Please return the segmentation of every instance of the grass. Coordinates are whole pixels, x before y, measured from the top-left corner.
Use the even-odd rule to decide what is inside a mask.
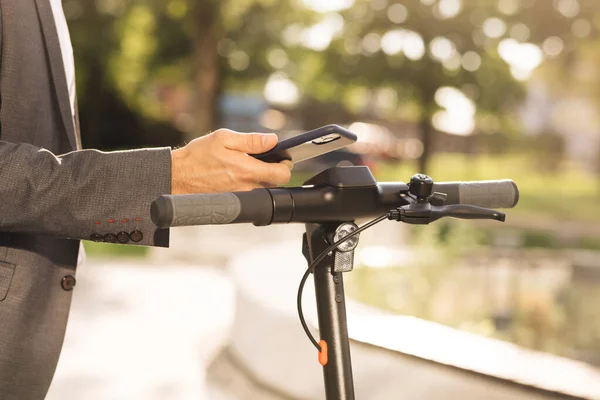
[[[114,257],[125,258],[142,258],[147,256],[150,248],[145,246],[121,245],[106,243],[99,243],[88,241],[84,242],[84,244],[87,257],[96,258],[110,258]]]
[[[501,179],[509,178],[516,182],[520,191],[520,201],[516,208],[511,211],[511,215],[520,218],[545,218],[564,221],[578,221],[582,223],[593,221],[600,221],[600,177],[585,173],[572,165],[565,165],[557,172],[543,170],[535,158],[524,155],[473,156],[458,154],[438,154],[432,158],[429,174],[435,181],[459,181]],[[408,182],[411,176],[418,172],[417,162],[403,162],[401,163],[382,163],[374,174],[378,181],[399,181]],[[297,173],[293,175],[289,186],[298,186],[307,179],[309,175]]]
[[[556,172],[541,169],[536,159],[524,155],[474,156],[451,154],[441,154],[433,158],[429,174],[436,181],[501,179],[508,178],[516,182],[520,191],[520,200],[518,206],[511,212],[513,215],[585,222],[600,221],[599,203],[600,199],[600,177],[585,173],[574,166],[565,164]],[[417,170],[416,163],[385,164],[377,175],[378,180],[408,180]]]
[[[471,180],[512,179],[517,183],[520,191],[519,204],[513,209],[507,211],[507,223],[500,225],[479,224],[485,230],[498,232],[502,229],[518,230],[522,237],[524,247],[558,248],[566,246],[587,249],[600,249],[600,177],[587,173],[572,165],[564,164],[555,171],[548,170],[533,156],[511,154],[494,156],[486,155],[473,156],[458,154],[438,154],[431,159],[429,175],[436,181],[467,181]],[[418,172],[417,162],[390,163],[379,163],[374,174],[378,182],[397,181],[408,182],[411,176]],[[298,186],[311,177],[304,173],[294,173],[289,186]]]

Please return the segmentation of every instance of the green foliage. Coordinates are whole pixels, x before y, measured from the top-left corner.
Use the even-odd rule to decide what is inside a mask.
[[[253,86],[253,81],[264,83],[271,73],[278,71],[292,76],[292,71],[298,71],[301,78],[310,79],[320,72],[321,57],[304,50],[286,46],[284,33],[292,27],[301,28],[309,25],[316,20],[315,14],[300,5],[297,1],[289,0],[280,1],[268,0],[255,0],[233,1],[220,2],[220,15],[222,19],[223,31],[222,39],[219,45],[219,53],[225,62],[221,65],[227,83],[236,86],[245,83]],[[242,54],[247,57],[247,61],[241,65],[233,61]],[[273,51],[279,52],[281,61],[273,63]]]
[[[455,270],[461,257],[468,249],[472,250],[478,248],[482,238],[481,232],[473,225],[467,224],[440,223],[427,226],[411,226],[409,248],[414,256],[394,267],[381,269],[360,267],[348,275],[346,282],[349,291],[361,300],[395,312],[427,319],[436,319],[438,314],[436,297],[444,284]]]
[[[166,13],[170,19],[179,21],[183,20],[189,11],[190,8],[188,2],[185,0],[171,0],[166,3]]]
[[[375,10],[367,0],[356,1],[354,7],[342,13],[346,23],[344,30],[344,35],[335,40],[327,50],[325,58],[328,63],[325,73],[333,75],[344,86],[351,82],[361,82],[368,89],[388,87],[397,91],[399,98],[411,101],[416,100],[429,116],[436,108],[433,97],[438,88],[445,86],[464,87],[468,85],[475,85],[482,88],[475,97],[480,111],[497,111],[504,108],[505,104],[516,101],[524,92],[521,84],[512,78],[507,64],[500,59],[490,43],[485,47],[474,42],[472,38],[479,22],[474,25],[471,16],[475,10],[485,16],[494,15],[497,11],[493,2],[464,2],[462,11],[452,18],[442,19],[434,17],[435,6],[428,6],[416,0],[390,3],[403,5],[407,13],[406,21],[400,24],[393,24],[388,17],[389,6]],[[361,41],[369,35],[383,36],[388,31],[402,29],[418,33],[426,46],[425,54],[417,59],[410,59],[402,53],[395,55],[389,55],[380,50],[373,52],[359,50],[357,54],[350,43],[355,43],[360,50]],[[463,68],[449,68],[431,56],[427,48],[432,40],[438,37],[451,39],[459,53],[476,52],[482,59],[480,68],[473,72],[468,71]]]
[[[580,247],[583,249],[600,251],[600,238],[593,236],[595,237],[585,237],[581,239]]]
[[[359,267],[346,277],[345,283],[349,293],[358,300],[396,313],[430,320],[474,333],[503,339],[525,347],[600,364],[600,311],[594,306],[600,299],[600,282],[597,275],[597,266],[588,266],[586,273],[577,273],[578,266],[560,261],[565,256],[558,252],[554,253],[557,263],[550,261],[552,255],[536,252],[527,253],[521,250],[512,254],[478,246],[482,236],[468,224],[458,223],[445,226],[429,226],[410,231],[416,236],[407,246],[410,252],[394,266],[386,268]]]
[[[86,255],[91,258],[113,258],[117,257],[122,258],[145,258],[149,252],[149,247],[141,246],[130,246],[104,243],[86,242],[84,244]]]
[[[557,248],[556,239],[553,235],[546,232],[532,231],[523,231],[523,247],[528,248]]]
[[[381,90],[388,92],[377,115],[388,120],[410,120],[429,119],[438,107],[433,97],[437,89],[443,86],[454,86],[462,90],[477,103],[478,129],[516,133],[520,128],[512,116],[512,108],[524,92],[522,83],[514,80],[506,63],[500,58],[496,49],[500,39],[512,35],[509,30],[522,23],[527,27],[528,41],[539,44],[554,34],[565,41],[564,64],[576,48],[571,30],[574,19],[563,16],[554,9],[556,2],[541,0],[518,2],[516,12],[501,12],[496,1],[461,1],[461,11],[450,17],[440,17],[438,2],[383,0],[358,0],[347,10],[322,14],[315,13],[296,0],[233,0],[194,2],[187,0],[158,1],[70,0],[64,3],[73,39],[78,70],[77,79],[82,117],[93,132],[102,132],[102,118],[94,115],[108,109],[109,102],[146,121],[159,120],[171,123],[170,116],[161,107],[160,89],[165,87],[182,89],[189,103],[195,98],[187,88],[195,85],[198,59],[210,59],[217,50],[219,69],[217,89],[261,91],[267,78],[275,71],[291,78],[299,87],[306,102],[341,103],[356,117],[369,112]],[[368,50],[364,43],[397,29],[416,32],[424,41],[425,55],[413,60],[402,53],[387,55],[380,49]],[[467,70],[454,62],[453,67],[431,57],[428,44],[437,36],[451,40],[459,54],[475,53],[482,59],[478,70]],[[342,23],[328,48],[318,51],[307,47],[305,41],[308,29],[324,21]],[[579,16],[592,23],[592,34],[588,36],[589,48],[593,50],[598,23],[596,2],[589,0],[581,0]],[[501,38],[487,38],[481,33],[483,21],[490,17],[498,17],[506,23],[507,31]],[[215,21],[217,39],[206,42],[201,29],[211,17]],[[392,21],[389,16],[391,7],[402,7],[406,15],[403,21]],[[331,114],[332,121],[343,119],[341,115]]]
[[[600,183],[592,175],[584,172],[572,165],[562,163],[558,169],[537,169],[537,160],[528,154],[523,155],[469,156],[458,154],[438,154],[433,157],[431,165],[431,176],[436,181],[479,180],[511,178],[517,183],[520,191],[520,200],[516,208],[507,211],[507,221],[501,225],[485,223],[480,225],[481,230],[480,243],[488,245],[493,243],[494,232],[501,231],[506,228],[517,229],[526,248],[555,248],[568,246],[584,249],[600,249],[599,231],[595,228],[600,221],[598,210],[598,203],[600,196]],[[407,162],[400,164],[383,164],[374,175],[378,181],[408,181],[418,170],[416,162]],[[294,172],[289,186],[299,186],[311,176]],[[440,228],[440,240],[445,237],[444,229]],[[569,224],[569,229],[564,230],[566,220]]]
[[[143,114],[155,117],[157,113],[153,106],[141,96],[143,88],[148,86],[150,73],[149,62],[156,50],[155,32],[156,28],[156,21],[151,9],[137,4],[130,10],[126,14],[119,22],[116,29],[120,41],[117,52],[113,53],[110,62],[109,76],[116,86],[124,100],[132,107],[140,109]]]
[[[109,125],[106,113],[112,114],[110,121],[121,124],[128,133],[127,138],[168,134],[175,138],[175,132],[142,132],[157,121],[173,124],[177,112],[194,111],[194,105],[215,103],[218,99],[218,92],[226,87],[248,90],[261,91],[267,78],[276,69],[268,60],[273,51],[284,52],[281,36],[288,25],[310,23],[314,12],[302,7],[295,1],[252,0],[236,1],[231,0],[194,2],[190,0],[144,0],[140,1],[88,0],[72,0],[65,3],[65,13],[68,19],[74,46],[77,68],[77,82],[82,123],[85,130],[84,144],[103,148],[112,147],[114,127]],[[193,92],[194,85],[210,78],[215,89],[202,92],[202,96],[209,96],[208,101],[195,102],[199,95]],[[165,95],[175,97],[178,109],[170,112],[165,106]],[[301,68],[313,68],[321,60],[308,57]],[[216,66],[217,71],[201,71],[201,66]],[[126,146],[128,142],[123,140],[122,145]]]
[[[563,346],[567,344],[577,343],[577,351],[576,355],[596,364],[600,364],[600,308],[591,306],[597,304],[600,300],[600,291],[597,284],[591,283],[579,283],[566,288],[563,294],[564,300],[564,312],[568,317],[567,324],[563,324],[563,329],[559,332]]]
[[[593,221],[600,221],[600,215],[597,211],[600,194],[600,184],[591,173],[584,172],[575,165],[562,162],[557,171],[538,168],[538,161],[529,154],[506,154],[497,156],[452,154],[447,153],[436,155],[432,161],[430,174],[435,181],[478,180],[511,178],[516,182],[520,191],[520,198],[518,206],[511,210],[507,222],[522,220],[519,226],[526,226],[528,222],[533,229],[536,225],[534,220],[559,221],[578,221],[582,223]],[[390,164],[380,169],[377,179],[383,181],[408,181],[418,170],[416,162],[405,162],[401,164]]]

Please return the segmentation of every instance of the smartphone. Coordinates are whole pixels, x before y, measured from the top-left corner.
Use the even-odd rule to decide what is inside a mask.
[[[281,141],[270,151],[252,156],[262,161],[273,163],[279,162],[285,160],[290,160],[294,163],[298,163],[347,146],[357,141],[357,135],[337,125],[327,125],[298,135]]]

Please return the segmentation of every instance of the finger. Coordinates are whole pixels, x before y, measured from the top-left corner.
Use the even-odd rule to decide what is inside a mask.
[[[252,133],[233,133],[234,132],[224,137],[224,144],[226,148],[250,154],[259,154],[270,150],[277,144],[278,140],[277,136],[274,134]]]
[[[263,168],[257,169],[258,177],[262,182],[266,182],[271,183],[277,185],[284,185],[290,182],[291,176],[291,170],[286,166],[282,164],[276,163],[264,163]]]
[[[289,168],[290,171],[293,170],[294,166],[294,163],[292,161],[288,160],[283,160],[279,163],[283,165],[284,165]]]
[[[247,183],[235,188],[235,190],[236,192],[241,191],[249,191],[260,188],[264,188],[263,184],[255,183]]]
[[[261,182],[279,185],[287,184],[291,177],[291,172],[288,166],[281,163],[269,163],[263,162],[248,156],[245,156],[245,161],[239,161],[244,163],[244,168],[251,172],[252,180],[257,183]]]

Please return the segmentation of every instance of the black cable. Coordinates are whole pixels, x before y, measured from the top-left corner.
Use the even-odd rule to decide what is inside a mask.
[[[310,332],[305,320],[302,310],[302,295],[304,286],[308,277],[313,272],[315,267],[319,263],[333,250],[343,243],[361,232],[390,217],[390,213],[387,213],[363,225],[359,228],[331,245],[317,256],[309,266],[302,278],[299,286],[297,298],[297,306],[299,318],[303,328],[306,334],[317,349],[321,352],[321,348],[319,344]]]

